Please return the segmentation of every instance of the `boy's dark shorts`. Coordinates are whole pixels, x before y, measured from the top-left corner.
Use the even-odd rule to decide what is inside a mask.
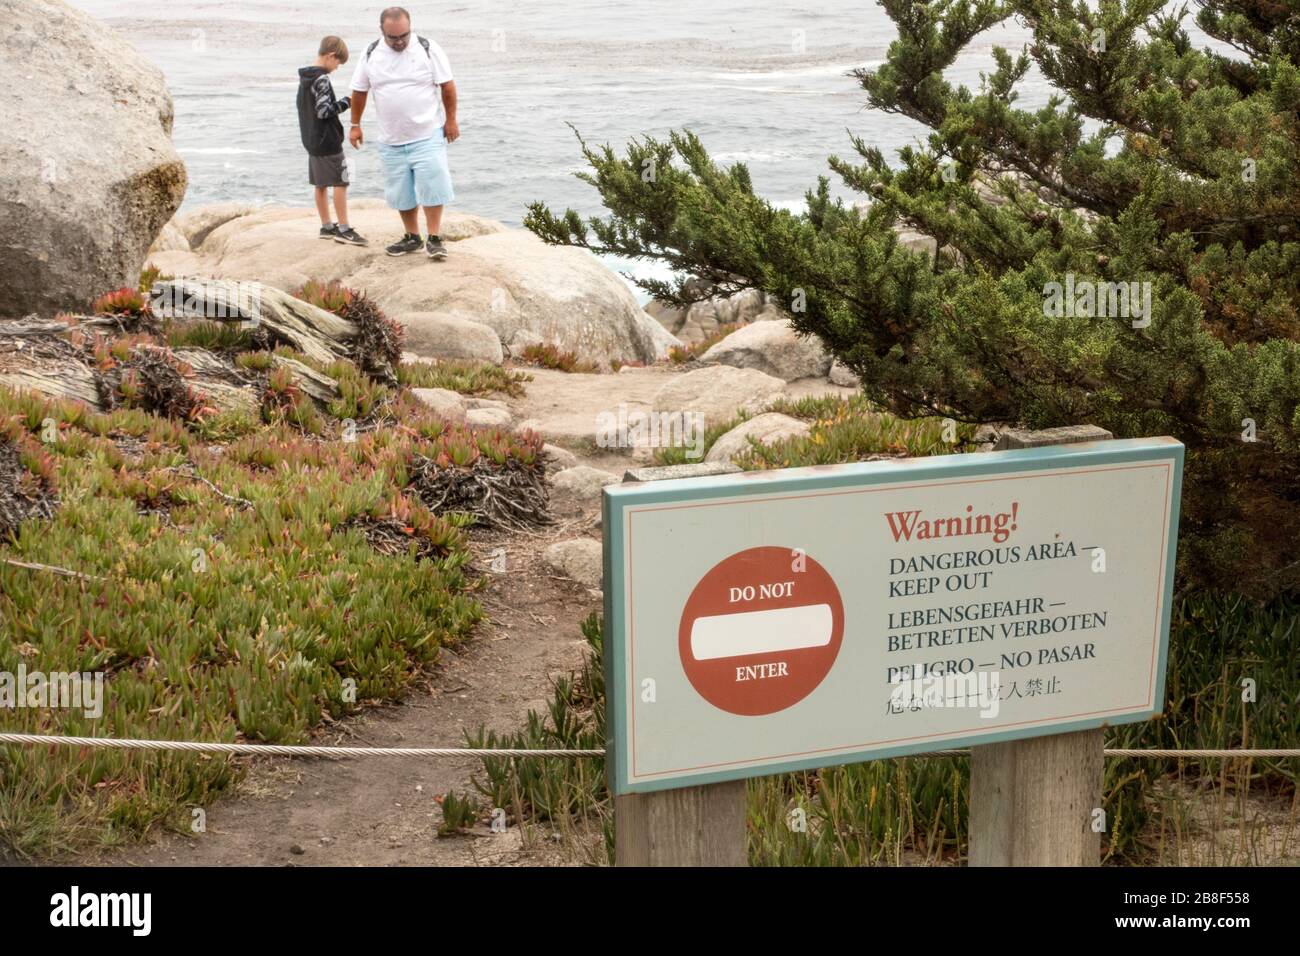
[[[318,187],[347,187],[350,183],[350,169],[344,152],[340,152],[334,155],[328,156],[309,155],[309,181],[311,185]]]

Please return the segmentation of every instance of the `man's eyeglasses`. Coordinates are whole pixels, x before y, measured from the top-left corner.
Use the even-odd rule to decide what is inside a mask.
[[[390,43],[396,44],[405,42],[409,39],[410,33],[409,31],[397,36],[389,35],[385,33],[385,39]]]

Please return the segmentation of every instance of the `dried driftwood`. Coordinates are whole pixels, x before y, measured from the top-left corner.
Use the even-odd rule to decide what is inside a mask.
[[[149,295],[154,317],[244,323],[262,332],[270,344],[285,344],[322,364],[351,357],[362,331],[355,322],[345,320],[267,285],[219,280],[181,279],[156,283]],[[0,322],[0,386],[56,398],[80,401],[102,411],[113,407],[118,372],[107,375],[96,367],[87,347],[73,345],[68,335],[75,330],[104,334],[126,331],[121,318],[96,316],[66,316],[54,321],[33,316]],[[200,348],[179,348],[170,353],[194,371],[185,383],[206,395],[209,404],[222,410],[256,411],[260,403],[260,374],[238,367],[225,356]],[[338,398],[339,390],[335,380],[296,360],[275,355],[275,366],[288,369],[298,387],[322,408]]]
[[[463,512],[475,515],[485,526],[510,530],[526,530],[547,525],[552,522],[548,506],[548,495],[543,468],[511,459],[500,467],[481,457],[468,467],[444,467],[427,457],[417,456],[412,466],[410,486],[422,503],[436,514]]]
[[[70,361],[56,364],[42,363],[45,367],[13,367],[0,369],[0,385],[17,391],[28,391],[54,398],[82,401],[96,408],[100,407],[100,399],[94,375],[88,367]]]
[[[350,344],[360,333],[355,324],[270,286],[259,283],[224,280],[182,278],[158,282],[151,288],[151,307],[159,317],[179,319],[188,318],[219,322],[241,322],[264,332],[277,344],[283,343],[313,360],[325,363],[351,356]]]

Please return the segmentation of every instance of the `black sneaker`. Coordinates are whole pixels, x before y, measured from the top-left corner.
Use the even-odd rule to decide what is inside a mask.
[[[361,246],[368,245],[368,241],[349,226],[338,226],[335,237],[335,241],[346,244]]]
[[[336,224],[323,225],[320,229],[319,236],[320,239],[330,240],[338,238],[339,233],[339,229]]]
[[[418,235],[407,234],[401,239],[386,248],[387,254],[391,256],[402,256],[421,249],[422,241]]]
[[[435,235],[429,235],[427,239],[426,246],[427,254],[430,259],[439,260],[443,260],[447,258],[447,251],[440,237]]]

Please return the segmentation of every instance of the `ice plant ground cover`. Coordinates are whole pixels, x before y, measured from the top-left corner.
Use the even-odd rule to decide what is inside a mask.
[[[446,509],[435,514],[426,498],[441,472],[507,473],[516,481],[541,481],[540,441],[491,429],[475,431],[440,420],[404,389],[376,382],[347,360],[315,368],[338,384],[338,397],[321,408],[272,362],[290,350],[260,351],[227,329],[201,325],[114,337],[91,344],[103,369],[119,370],[145,349],[189,385],[168,347],[202,340],[233,353],[236,367],[264,377],[257,412],[213,410],[200,400],[192,418],[169,417],[144,408],[156,402],[124,376],[104,376],[117,385],[113,412],[0,388],[0,671],[103,674],[102,716],[93,719],[84,709],[0,708],[0,729],[30,733],[106,737],[293,743],[306,741],[315,726],[378,701],[397,699],[443,647],[462,643],[482,616],[465,541],[476,518]],[[38,858],[123,841],[160,825],[188,827],[191,812],[239,776],[241,764],[221,756],[5,745],[0,748],[0,850]],[[458,364],[397,368],[398,379],[483,391],[519,389],[516,374]],[[77,576],[18,566],[14,561],[74,571]]]

